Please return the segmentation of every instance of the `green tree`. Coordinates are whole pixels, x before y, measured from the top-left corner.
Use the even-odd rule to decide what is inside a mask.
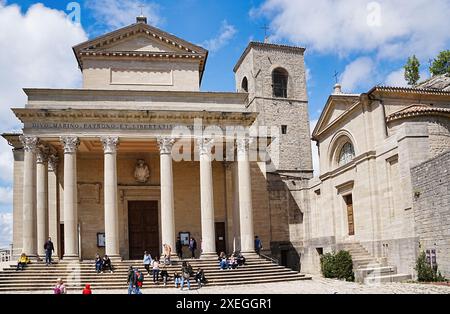
[[[405,70],[404,75],[405,79],[409,85],[413,86],[417,84],[420,78],[419,70],[420,66],[420,62],[419,61],[415,55],[412,55],[414,56],[408,58],[406,65],[404,67]]]
[[[433,76],[437,75],[446,74],[446,73],[450,74],[450,50],[445,50],[440,53],[434,60],[430,68],[430,72]]]

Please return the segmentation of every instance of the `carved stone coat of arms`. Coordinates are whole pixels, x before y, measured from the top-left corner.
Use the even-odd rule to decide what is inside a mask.
[[[150,177],[150,170],[148,166],[144,160],[138,160],[136,165],[134,174],[135,180],[139,183],[146,183],[149,181]]]

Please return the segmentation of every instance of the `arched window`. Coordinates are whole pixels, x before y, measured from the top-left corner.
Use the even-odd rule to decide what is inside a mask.
[[[350,142],[346,142],[342,147],[340,152],[338,162],[339,166],[341,166],[345,165],[349,163],[354,159],[355,155],[354,147],[353,146]]]
[[[248,92],[248,81],[247,77],[244,77],[242,81],[241,87],[243,91]]]
[[[273,95],[274,97],[283,98],[287,98],[288,75],[287,71],[281,68],[278,68],[273,71],[272,76]]]

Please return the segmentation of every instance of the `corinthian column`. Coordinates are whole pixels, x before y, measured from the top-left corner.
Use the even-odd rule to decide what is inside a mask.
[[[249,155],[249,149],[250,139],[246,138],[237,140],[238,160],[238,175],[239,197],[239,211],[240,221],[241,243],[241,252],[246,253],[255,253],[254,244],[254,237],[253,214],[252,202],[251,185],[251,179]]]
[[[60,139],[64,147],[64,255],[63,259],[68,260],[79,260],[78,239],[78,218],[77,207],[78,203],[77,194],[77,157],[76,153],[80,142],[78,137],[71,136],[67,136]]]
[[[175,230],[174,207],[173,177],[172,162],[172,149],[175,139],[168,137],[160,137],[157,139],[160,150],[160,167],[161,201],[161,223],[162,243],[171,245],[172,251],[175,252]]]
[[[119,141],[119,137],[102,137],[101,140],[104,150],[104,206],[105,236],[106,254],[112,258],[120,258],[119,243],[119,222],[117,192],[117,148]]]
[[[49,146],[42,146],[37,149],[36,158],[37,167],[36,165],[37,178],[36,182],[37,186],[37,237],[38,253],[40,257],[46,256],[45,255],[44,243],[46,242],[48,235],[48,162]]]
[[[37,258],[37,224],[36,201],[36,173],[35,156],[37,145],[39,141],[37,137],[25,136],[21,136],[20,140],[23,144],[24,148],[23,185],[23,229],[22,233],[23,241],[22,252],[27,254],[31,258]]]
[[[211,151],[214,144],[214,140],[210,138],[198,138],[197,141],[200,157],[200,177],[201,199],[201,216],[202,242],[202,257],[209,257],[216,256],[215,233],[214,201],[213,188],[213,181],[211,159]]]

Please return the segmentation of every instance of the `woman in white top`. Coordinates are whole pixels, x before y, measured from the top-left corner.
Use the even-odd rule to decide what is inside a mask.
[[[155,258],[152,263],[153,277],[153,282],[157,284],[158,284],[159,276],[160,267],[159,269],[160,263],[158,258]]]

